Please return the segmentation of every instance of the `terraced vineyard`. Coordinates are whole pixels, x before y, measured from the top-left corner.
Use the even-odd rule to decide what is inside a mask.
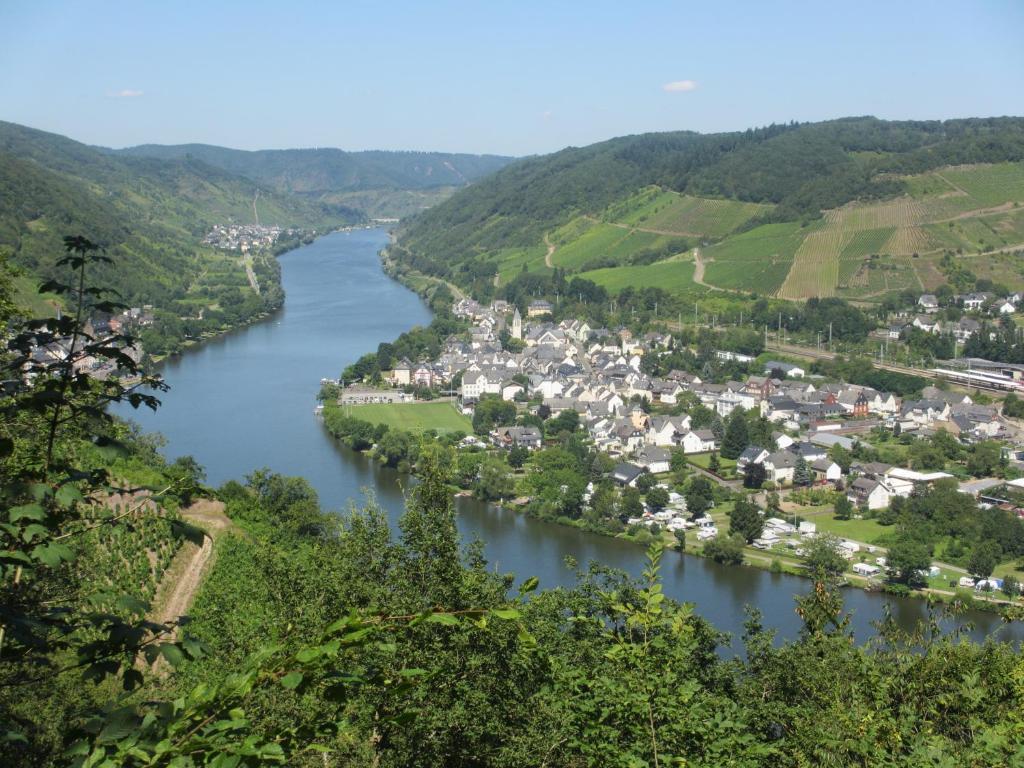
[[[615,222],[646,230],[714,239],[723,237],[736,230],[753,218],[770,210],[772,206],[738,201],[695,197],[655,188],[648,188],[622,202],[610,207],[606,212],[606,218]]]
[[[795,254],[808,234],[820,225],[812,225],[806,228],[797,223],[780,223],[764,225],[732,237],[707,249],[704,253],[704,260],[707,265],[704,278],[707,283],[728,289],[747,290],[769,295],[777,292],[789,273]]]
[[[496,266],[498,286],[506,283],[523,271],[546,271],[550,266],[591,279],[614,292],[626,286],[655,286],[678,292],[706,290],[693,282],[692,248],[709,240],[718,242],[703,246],[704,282],[708,287],[747,291],[793,299],[833,296],[872,301],[894,291],[936,289],[945,279],[936,264],[943,251],[955,251],[972,260],[972,272],[1015,285],[1024,285],[1020,259],[1002,260],[999,252],[1024,247],[1024,163],[1008,163],[941,169],[905,179],[908,194],[890,200],[851,204],[826,212],[822,219],[805,226],[795,222],[764,224],[741,232],[754,218],[769,213],[773,206],[690,196],[652,186],[641,189],[595,215],[579,215],[546,234],[553,251],[542,245],[491,251],[484,256]]]
[[[963,253],[985,252],[1024,244],[1024,214],[1019,207],[1024,198],[1024,164],[1005,164],[944,169],[906,180],[911,195],[879,203],[853,205],[827,212],[821,230],[807,236],[795,253],[790,271],[778,294],[793,299],[840,294],[854,298],[872,297],[903,288],[935,287],[940,281],[932,262],[920,258],[952,249]],[[880,263],[869,259],[872,255],[884,257]]]

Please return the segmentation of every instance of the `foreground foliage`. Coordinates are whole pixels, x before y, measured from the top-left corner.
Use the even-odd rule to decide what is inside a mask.
[[[395,532],[375,505],[338,515],[323,513],[308,482],[262,470],[217,492],[238,531],[221,537],[214,566],[181,629],[147,621],[148,606],[130,595],[94,600],[98,574],[114,565],[81,546],[85,529],[133,527],[132,515],[101,514],[92,501],[113,490],[107,453],[120,429],[103,416],[102,403],[118,399],[156,405],[116,382],[100,385],[76,374],[71,359],[38,368],[30,382],[4,400],[1,619],[5,634],[0,659],[0,760],[6,765],[146,766],[503,766],[548,765],[656,766],[998,766],[1024,762],[1024,660],[1017,649],[992,639],[982,645],[940,634],[935,620],[908,635],[887,621],[867,646],[854,645],[839,595],[824,577],[796,606],[805,626],[799,639],[779,645],[752,613],[742,640],[745,656],[726,660],[717,653],[725,639],[691,609],[665,597],[660,584],[661,549],[651,549],[647,568],[639,579],[594,565],[578,573],[576,588],[539,590],[536,580],[494,573],[478,545],[459,542],[448,482],[457,468],[439,444],[426,442],[414,453],[419,478]],[[184,461],[164,467],[143,439],[123,440],[119,458],[151,465],[153,478],[184,499],[202,491],[197,468]],[[85,267],[98,256],[88,241],[70,240],[68,262],[79,287],[61,286],[80,305],[92,300],[84,287]],[[71,354],[119,354],[80,337]],[[67,329],[76,339],[79,317],[69,316]],[[15,342],[12,371],[25,363]]]

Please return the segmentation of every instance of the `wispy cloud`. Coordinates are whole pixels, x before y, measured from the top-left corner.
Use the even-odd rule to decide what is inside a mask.
[[[136,98],[144,96],[144,91],[135,89],[124,89],[108,94],[114,98]]]
[[[551,110],[547,110],[543,112],[542,111],[541,116],[544,121],[549,121],[553,118],[553,113]]]
[[[662,87],[664,91],[672,93],[689,92],[694,90],[698,87],[696,81],[687,79],[687,80],[672,81],[665,84]]]

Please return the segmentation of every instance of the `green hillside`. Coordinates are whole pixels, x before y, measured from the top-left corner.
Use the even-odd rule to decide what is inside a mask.
[[[668,281],[673,290],[736,289],[794,299],[835,295],[871,300],[904,288],[933,288],[944,279],[937,263],[947,250],[975,260],[977,275],[993,272],[998,253],[1024,246],[1024,118],[1003,118],[924,122],[890,122],[869,118],[852,118],[821,123],[783,125],[737,133],[703,135],[686,132],[632,136],[516,162],[402,226],[396,256],[408,267],[449,280],[485,298],[524,272],[596,275],[601,285],[666,286],[658,280],[667,270],[661,264],[702,248],[695,276],[707,286]],[[1016,286],[1024,277],[1017,271],[1005,281]],[[602,270],[618,270],[611,281]]]
[[[59,277],[55,264],[62,254],[62,238],[68,234],[81,234],[104,246],[116,264],[100,271],[94,278],[118,292],[127,305],[155,305],[163,323],[173,326],[165,335],[176,339],[237,324],[281,303],[275,265],[258,258],[256,267],[267,286],[258,297],[250,287],[240,255],[201,246],[201,239],[214,223],[254,223],[254,203],[262,224],[321,231],[361,219],[355,210],[261,190],[253,182],[193,159],[169,160],[112,156],[63,137],[8,123],[0,123],[0,252],[27,274],[21,282]],[[189,327],[178,327],[183,319]]]
[[[181,145],[143,145],[120,150],[102,150],[117,156],[180,161],[194,159],[236,175],[245,177],[280,193],[302,196],[326,203],[352,206],[369,216],[388,217],[405,217],[419,212],[448,197],[458,189],[507,165],[513,158],[500,156],[408,151],[404,152],[372,151],[351,152],[330,148],[246,151],[202,144]]]

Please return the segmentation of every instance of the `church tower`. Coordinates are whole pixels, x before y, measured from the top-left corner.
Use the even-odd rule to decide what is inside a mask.
[[[517,306],[512,319],[511,328],[511,337],[521,341],[522,338],[522,318]]]

